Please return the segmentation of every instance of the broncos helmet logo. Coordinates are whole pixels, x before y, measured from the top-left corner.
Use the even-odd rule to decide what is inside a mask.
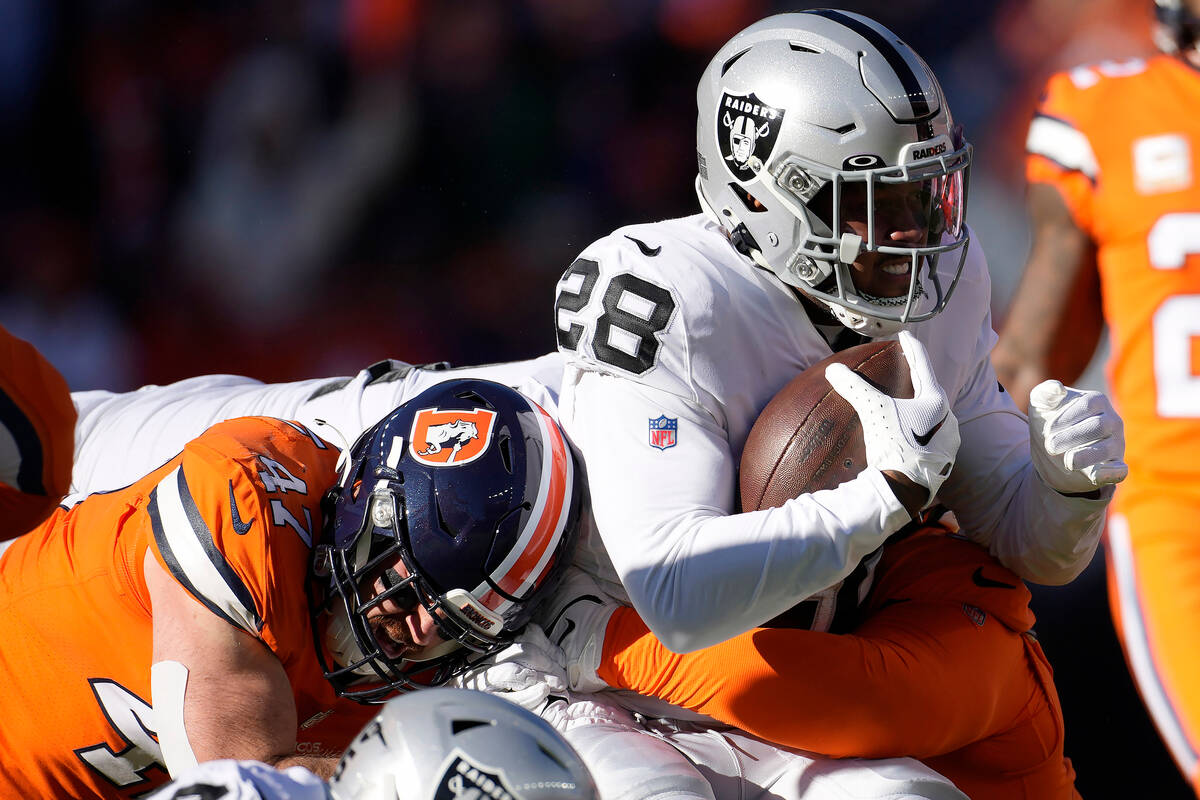
[[[482,455],[490,443],[495,413],[485,409],[475,409],[471,411],[442,411],[436,408],[429,408],[418,411],[414,419],[410,449],[412,455],[425,464],[437,466],[451,466],[469,463]]]

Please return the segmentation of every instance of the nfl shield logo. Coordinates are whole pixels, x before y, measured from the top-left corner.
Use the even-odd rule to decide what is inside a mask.
[[[649,444],[657,449],[664,450],[676,445],[677,418],[669,418],[661,414],[659,418],[649,419]]]

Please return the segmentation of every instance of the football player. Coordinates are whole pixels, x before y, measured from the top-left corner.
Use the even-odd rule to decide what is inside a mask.
[[[74,394],[80,410],[75,491],[104,490],[120,484],[128,474],[165,459],[174,443],[230,414],[263,413],[294,417],[335,438],[352,438],[390,408],[428,386],[458,376],[486,376],[520,387],[523,393],[535,395],[548,410],[555,407],[562,360],[556,353],[542,358],[502,365],[445,369],[440,365],[420,367],[393,361],[380,362],[349,378],[320,379],[272,386],[238,376],[205,376],[128,393],[90,392]],[[607,798],[635,800],[648,797],[712,800],[715,796],[710,780],[723,780],[682,757],[676,747],[636,726],[632,713],[617,704],[600,700],[542,707],[548,693],[544,671],[526,669],[520,663],[522,651],[501,658],[501,668],[512,665],[516,671],[497,681],[492,670],[467,685],[505,693],[505,697],[543,712],[572,740],[589,747],[588,764]],[[963,796],[944,778],[911,759],[833,760],[790,754],[790,767],[807,785],[828,784],[864,796],[901,796],[957,799]],[[688,713],[664,704],[671,713]],[[744,745],[757,741],[746,734]],[[771,746],[776,758],[783,752]]]
[[[72,465],[73,437],[77,414],[65,380],[32,345],[13,336],[0,325],[0,515],[4,529],[14,535],[32,527],[44,519],[67,491]],[[0,539],[9,538],[0,533]]]
[[[197,765],[150,796],[149,800],[416,800],[487,797],[499,800],[597,800],[597,792],[589,772],[568,743],[542,719],[516,705],[483,693],[449,688],[435,688],[390,699],[345,752],[328,783],[300,766],[281,771],[257,762],[215,761]]]
[[[1200,561],[1196,522],[1200,517],[1200,469],[1193,457],[1200,445],[1200,385],[1194,340],[1200,331],[1200,3],[1195,0],[1158,0],[1156,40],[1163,53],[1149,58],[1084,65],[1050,77],[1027,135],[1028,204],[1035,234],[1024,276],[1013,301],[992,360],[1002,381],[1019,404],[1028,402],[1032,416],[1055,399],[1037,384],[1048,378],[1075,380],[1093,356],[1106,317],[1109,332],[1108,380],[1127,428],[1129,477],[1113,501],[1106,538],[1111,608],[1129,665],[1153,720],[1186,778],[1200,791],[1200,586],[1194,578]]]
[[[124,489],[91,496],[9,543],[0,556],[0,660],[6,676],[0,691],[0,796],[132,798],[193,763],[221,758],[255,759],[279,766],[300,765],[325,774],[374,711],[370,705],[399,690],[438,685],[510,642],[559,579],[573,547],[580,495],[573,457],[557,425],[538,405],[507,386],[486,381],[453,380],[436,385],[386,416],[343,452],[300,423],[259,417],[222,422],[187,444],[179,455]]]
[[[621,228],[584,249],[560,280],[555,308],[559,349],[567,359],[559,406],[560,420],[586,467],[590,497],[578,559],[618,599],[629,602],[668,649],[686,653],[753,629],[815,594],[822,607],[814,619],[833,620],[841,580],[936,497],[954,511],[966,533],[1024,579],[1063,584],[1079,574],[1095,552],[1113,485],[1125,475],[1120,421],[1103,395],[1058,387],[1045,410],[1027,419],[998,384],[991,363],[990,282],[982,250],[965,224],[966,177],[971,155],[932,72],[906,43],[871,19],[844,11],[821,9],[766,18],[738,34],[719,50],[698,83],[697,188],[702,214]],[[836,367],[828,373],[833,386],[853,403],[863,423],[869,468],[852,481],[762,511],[735,513],[735,470],[749,430],[760,410],[796,373],[850,344],[898,335],[913,367],[915,397],[893,400]],[[788,798],[806,789],[790,772],[793,754],[731,748],[705,730],[662,734],[710,770]],[[654,717],[672,713],[631,695],[628,707]],[[733,147],[731,133],[754,129],[753,145]]]
[[[1050,666],[1033,633],[1028,588],[978,545],[940,525],[929,524],[888,543],[876,571],[876,580],[860,611],[862,622],[842,636],[789,627],[785,620],[752,630],[718,645],[685,654],[672,653],[651,633],[632,608],[615,604],[585,573],[573,571],[547,610],[546,631],[564,649],[565,677],[571,691],[590,693],[616,688],[653,696],[782,745],[839,758],[913,756],[942,773],[973,800],[1075,800],[1074,769],[1063,753],[1064,723]]]

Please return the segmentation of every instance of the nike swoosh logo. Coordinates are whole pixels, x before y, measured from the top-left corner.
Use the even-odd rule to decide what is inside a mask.
[[[662,248],[661,246],[650,248],[647,244],[636,238],[626,235],[626,238],[635,243],[638,247],[642,254],[648,257],[652,257],[656,256],[661,252]]]
[[[948,412],[940,421],[931,428],[924,434],[918,434],[914,431],[910,430],[917,444],[922,447],[927,446],[933,437],[944,423],[948,417]]]
[[[1016,589],[1016,585],[990,579],[984,576],[982,566],[977,568],[972,575],[972,581],[978,586],[984,588],[993,588]]]
[[[243,522],[240,516],[239,510],[236,501],[232,481],[229,481],[229,494],[232,524],[235,532],[239,535],[244,535],[248,533],[252,526],[253,522],[253,518],[248,522]]]

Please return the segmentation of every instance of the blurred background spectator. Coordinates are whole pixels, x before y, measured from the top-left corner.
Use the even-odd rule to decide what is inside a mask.
[[[707,59],[729,35],[760,16],[797,7],[767,0],[265,0],[249,3],[230,0],[3,0],[0,20],[0,322],[41,348],[75,388],[125,389],[206,372],[235,372],[273,381],[351,372],[380,357],[477,363],[535,355],[553,348],[552,301],[556,279],[584,245],[620,224],[694,213],[694,89]],[[1001,318],[1028,251],[1021,156],[1026,126],[1044,79],[1051,71],[1082,62],[1135,56],[1149,51],[1150,0],[870,0],[839,5],[875,17],[903,35],[934,66],[975,149],[969,216],[993,268],[995,314]],[[1136,699],[1104,608],[1103,571],[1099,562],[1069,589],[1035,590],[1041,635],[1057,670],[1068,725],[1067,743],[1084,797],[1190,797]]]

